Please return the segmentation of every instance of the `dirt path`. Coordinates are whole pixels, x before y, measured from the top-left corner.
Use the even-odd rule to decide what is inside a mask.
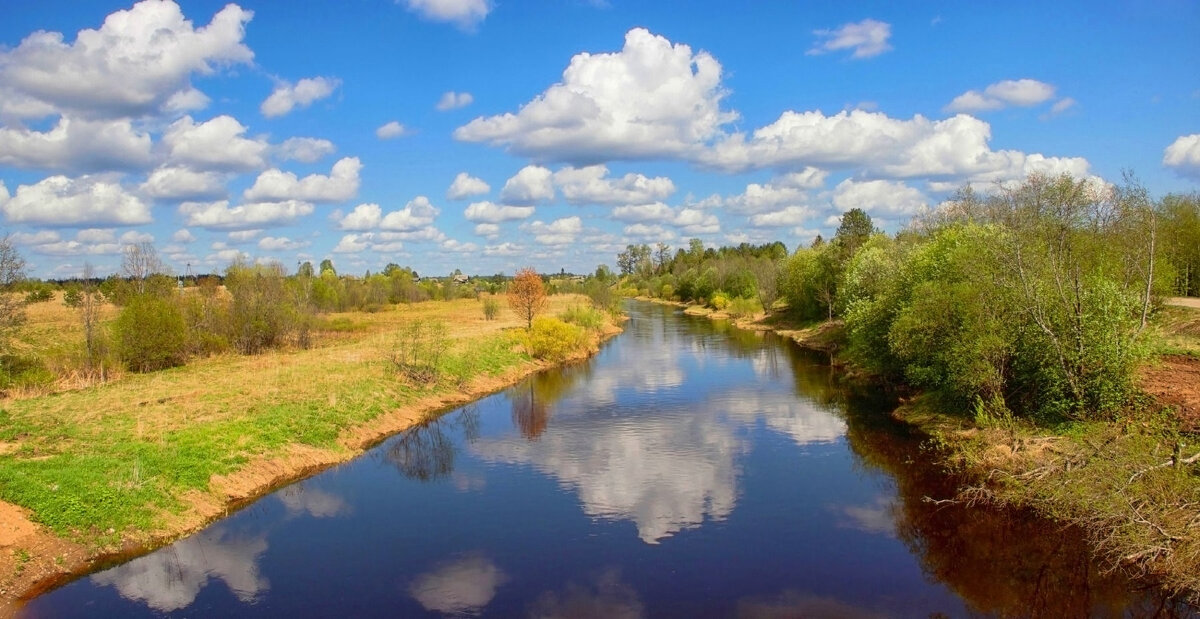
[[[1165,304],[1170,305],[1200,309],[1200,298],[1188,297],[1175,297],[1165,299]]]

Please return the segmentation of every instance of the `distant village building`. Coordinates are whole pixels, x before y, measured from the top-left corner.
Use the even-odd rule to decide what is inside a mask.
[[[457,284],[463,284],[467,283],[469,279],[467,275],[460,273],[453,275],[453,282]]]

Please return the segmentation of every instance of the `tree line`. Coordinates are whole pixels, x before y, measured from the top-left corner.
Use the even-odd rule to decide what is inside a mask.
[[[675,252],[632,245],[617,258],[627,282],[641,294],[720,307],[725,299],[750,299],[799,321],[840,321],[844,328],[843,356],[884,380],[903,382],[943,399],[947,405],[988,415],[1017,414],[1045,421],[1117,416],[1135,397],[1134,372],[1152,351],[1154,334],[1148,323],[1163,296],[1200,294],[1200,200],[1197,195],[1170,195],[1155,201],[1134,178],[1114,186],[1068,177],[1035,176],[981,195],[967,186],[939,208],[915,218],[904,230],[890,236],[879,231],[865,212],[857,209],[845,213],[834,237],[781,255],[778,244],[707,249],[697,240]]]

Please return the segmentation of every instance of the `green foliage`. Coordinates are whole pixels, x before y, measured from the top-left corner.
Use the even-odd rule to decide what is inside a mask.
[[[56,378],[40,358],[26,355],[10,355],[0,356],[0,390],[45,388],[53,384]]]
[[[31,286],[25,295],[25,304],[32,304],[46,302],[52,300],[54,296],[54,292],[53,287],[48,284],[38,283]]]
[[[525,337],[524,342],[526,349],[534,358],[558,362],[562,361],[582,347],[585,341],[585,335],[583,329],[574,325],[568,324],[556,318],[543,316],[533,320],[532,324]]]
[[[120,313],[113,326],[118,355],[132,371],[147,372],[181,365],[185,360],[187,340],[187,328],[179,308],[173,302],[147,294],[133,296]]]
[[[757,298],[747,298],[737,297],[730,300],[726,310],[733,318],[738,318],[755,315],[763,311],[763,307]]]
[[[482,308],[485,319],[489,321],[496,319],[498,315],[500,306],[498,300],[491,296],[489,296],[482,299]]]
[[[64,295],[63,302],[66,307],[77,308],[81,306],[83,302],[83,291],[81,287],[76,284],[67,287]]]
[[[391,354],[390,360],[396,372],[410,381],[420,384],[429,384],[437,382],[442,373],[441,360],[448,346],[448,338],[446,325],[439,321],[416,321],[405,325],[399,330],[396,343]]]
[[[709,305],[714,309],[718,311],[726,310],[730,303],[730,298],[728,294],[722,291],[718,291],[713,294],[709,300]]]
[[[236,262],[227,269],[225,280],[226,288],[232,299],[229,311],[229,323],[230,341],[237,350],[244,354],[255,354],[271,348],[281,346],[296,329],[298,310],[295,299],[286,288],[281,264],[252,265]]]
[[[577,306],[571,306],[558,317],[565,322],[570,323],[591,331],[598,331],[602,329],[605,321],[603,312],[593,307]]]

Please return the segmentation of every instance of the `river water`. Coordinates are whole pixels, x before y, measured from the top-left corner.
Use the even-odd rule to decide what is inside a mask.
[[[380,444],[362,457],[272,493],[187,539],[75,581],[31,601],[22,612],[29,617],[112,616],[292,617],[465,615],[558,617],[723,616],[758,617],[1151,616],[1164,604],[1090,562],[1077,532],[1026,516],[927,501],[951,496],[952,482],[933,465],[920,440],[887,420],[888,399],[848,389],[821,358],[773,335],[747,332],[663,306],[633,303],[626,331],[587,363],[541,374]]]

